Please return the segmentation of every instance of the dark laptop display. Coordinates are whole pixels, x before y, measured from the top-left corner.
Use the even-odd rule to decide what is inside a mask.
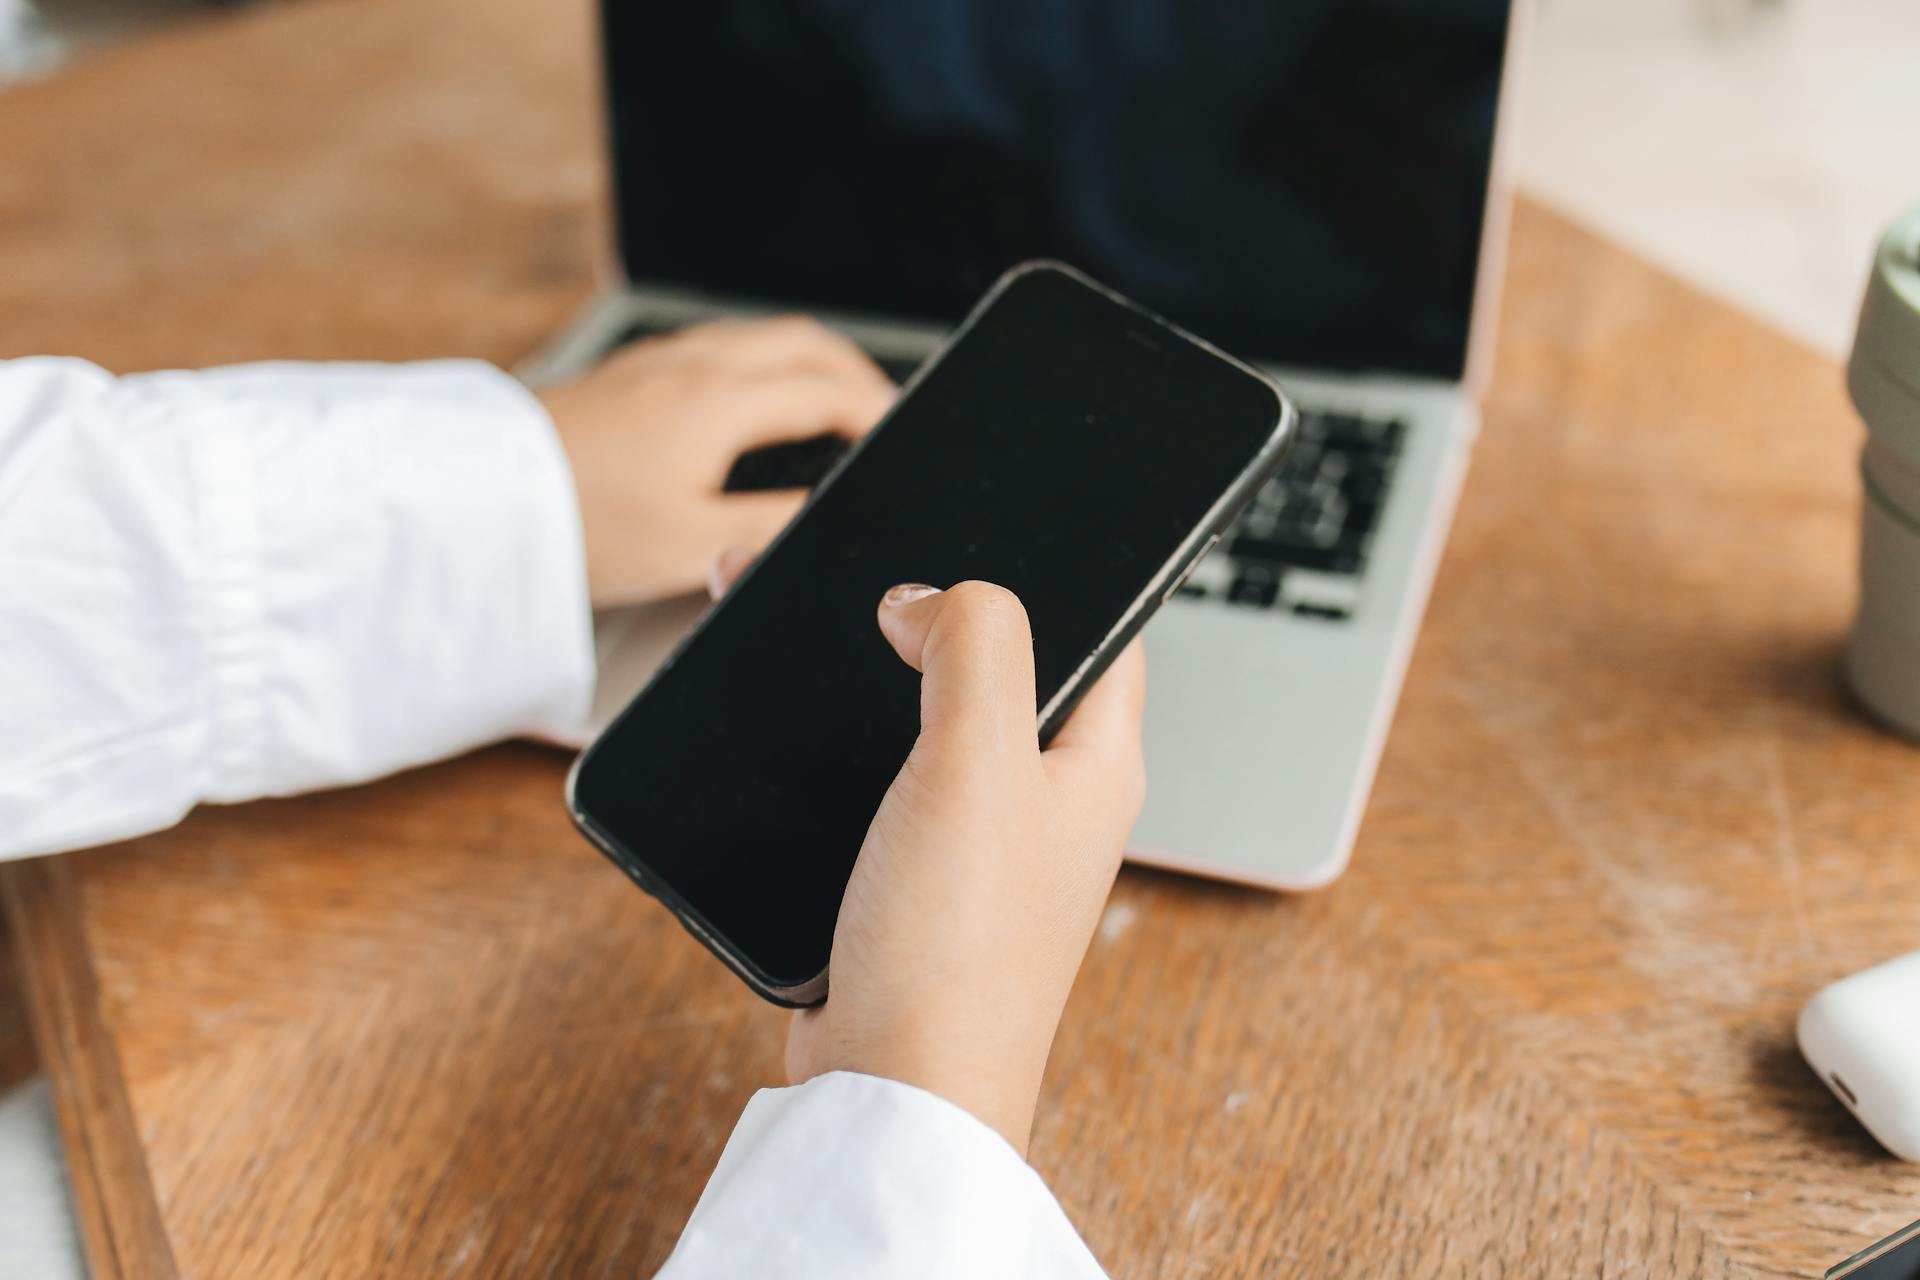
[[[603,5],[621,259],[629,278],[800,305],[950,322],[1010,264],[1040,255],[1062,258],[1244,356],[1333,369],[1386,369],[1453,379],[1463,368],[1508,16],[1507,0],[701,0],[681,4],[609,0]]]

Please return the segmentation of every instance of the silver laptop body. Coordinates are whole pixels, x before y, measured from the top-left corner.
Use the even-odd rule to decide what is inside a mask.
[[[1196,329],[1277,374],[1306,417],[1289,466],[1242,523],[1238,545],[1261,554],[1235,557],[1232,538],[1206,560],[1148,628],[1147,803],[1129,846],[1134,860],[1282,890],[1327,884],[1344,868],[1354,841],[1477,431],[1475,392],[1489,360],[1508,205],[1493,120],[1512,87],[1510,47],[1517,37],[1504,0],[1461,0],[1479,18],[1457,56],[1484,82],[1485,140],[1470,162],[1480,195],[1457,374],[1383,368],[1329,370],[1295,366],[1194,322]],[[790,288],[771,296],[679,279],[656,281],[617,270],[614,283],[521,374],[535,384],[576,374],[637,332],[665,330],[714,318],[808,310],[896,368],[925,356],[945,332],[945,319],[816,302]],[[705,603],[678,601],[597,618],[602,677],[594,708],[596,728],[624,706]],[[621,147],[624,80],[646,72],[624,64],[634,10],[607,0],[605,27],[617,194],[623,190]],[[1380,77],[1444,41],[1416,28],[1386,39]],[[1440,30],[1464,21],[1449,0],[1381,6],[1436,10]],[[1368,58],[1367,39],[1323,39],[1347,58]],[[1057,244],[1036,244],[999,265],[1042,253],[1076,259]],[[1458,93],[1466,71],[1420,72]],[[1099,279],[1141,296],[1095,262],[1077,261]],[[732,0],[731,8],[751,19],[765,14],[755,0]],[[1077,0],[1052,0],[1041,7],[1090,14]],[[1182,310],[1148,294],[1141,299],[1184,321]],[[740,41],[768,38],[744,20]],[[1378,23],[1364,12],[1344,22]],[[1169,10],[1195,0],[1163,0]],[[1400,229],[1418,239],[1418,223]]]

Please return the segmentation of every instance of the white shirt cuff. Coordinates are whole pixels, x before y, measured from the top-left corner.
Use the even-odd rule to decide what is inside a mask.
[[[998,1133],[966,1111],[928,1092],[888,1079],[837,1071],[792,1088],[761,1091],[749,1102],[660,1280],[706,1280],[710,1277],[781,1276],[796,1280],[876,1280],[880,1277],[913,1277],[917,1280],[1098,1278],[1104,1274],[1039,1176]]]
[[[233,410],[217,416],[210,495],[215,536],[216,751],[206,798],[237,800],[362,781],[516,734],[567,732],[587,716],[594,670],[583,544],[570,468],[544,408],[522,385],[496,368],[475,361],[440,361],[398,366],[261,364],[155,378],[190,378],[195,397],[211,393]]]
[[[576,735],[589,706],[595,672],[582,538],[570,470],[549,418],[534,396],[497,368],[467,360],[391,366],[271,364],[114,378],[78,360],[0,360],[0,649],[10,667],[0,694],[0,858],[58,851],[135,836],[170,824],[201,800],[231,801],[358,782],[518,734]]]

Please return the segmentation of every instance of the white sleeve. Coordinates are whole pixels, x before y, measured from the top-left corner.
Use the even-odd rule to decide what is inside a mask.
[[[928,1092],[891,1080],[839,1071],[792,1088],[760,1091],[749,1101],[671,1258],[656,1280],[715,1280],[775,1276],[793,1280],[980,1280],[1103,1280],[1104,1273],[1039,1176],[1000,1135],[968,1112]]]
[[[539,402],[499,369],[466,360],[396,366],[268,364],[115,378],[77,359],[0,360],[0,859],[98,844],[169,826],[199,801],[229,802],[364,780],[517,733],[577,731],[591,695],[593,664],[582,545],[570,470]]]

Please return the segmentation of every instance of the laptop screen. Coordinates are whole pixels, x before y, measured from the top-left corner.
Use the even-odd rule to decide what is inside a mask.
[[[1459,377],[1464,364],[1508,14],[1508,0],[607,0],[603,6],[621,259],[629,278],[812,307],[952,323],[1010,264],[1033,257],[1061,258],[1242,356],[1303,366]]]

